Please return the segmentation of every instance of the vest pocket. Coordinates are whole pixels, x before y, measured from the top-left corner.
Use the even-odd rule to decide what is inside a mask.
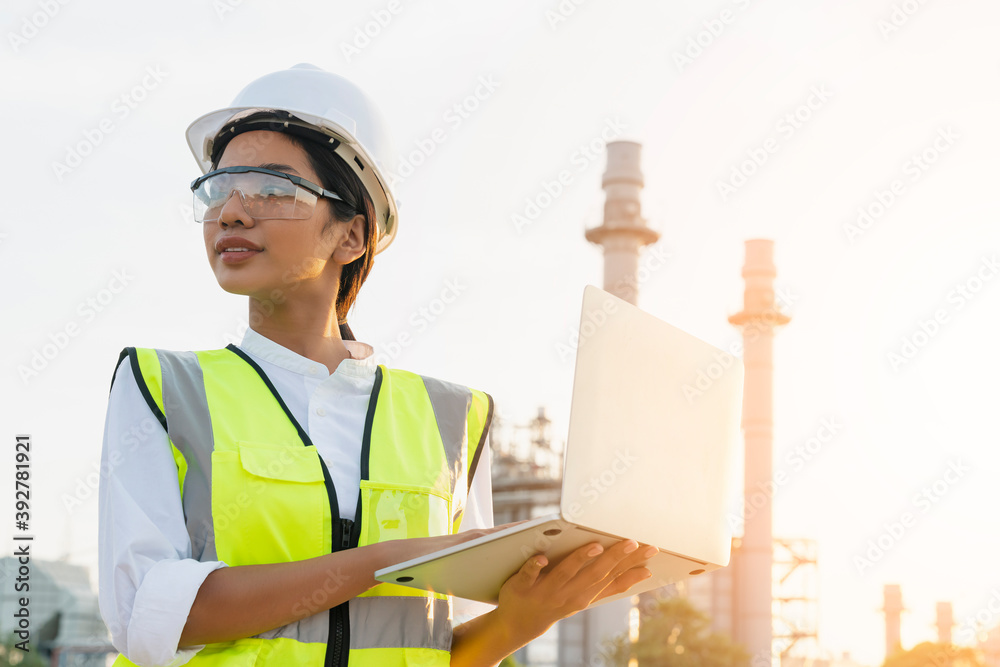
[[[360,485],[362,508],[361,545],[390,540],[451,534],[451,520],[452,494],[431,487],[377,482],[361,480]]]
[[[212,452],[212,509],[218,558],[230,565],[239,565],[282,562],[312,558],[329,552],[331,529],[329,503],[318,453],[314,447],[238,441],[235,450],[217,450]]]

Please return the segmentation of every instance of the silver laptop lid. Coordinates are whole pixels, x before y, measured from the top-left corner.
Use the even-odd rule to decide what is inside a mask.
[[[728,564],[732,534],[725,516],[735,485],[733,460],[738,452],[744,367],[742,361],[709,344],[590,284],[584,290],[562,489],[561,512],[566,520],[614,535],[623,535],[688,557],[720,564]],[[698,373],[706,374],[713,382],[706,388]]]

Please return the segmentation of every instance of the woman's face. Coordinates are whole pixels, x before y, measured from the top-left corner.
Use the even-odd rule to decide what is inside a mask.
[[[310,219],[254,219],[247,214],[238,195],[234,193],[226,203],[216,221],[203,223],[204,239],[210,265],[221,287],[227,292],[280,302],[292,290],[303,292],[318,290],[320,295],[331,293],[335,299],[341,267],[364,253],[351,229],[358,225],[336,223],[326,235],[321,232],[334,213],[328,199],[319,197]],[[318,175],[312,170],[306,153],[281,132],[260,130],[240,133],[228,143],[217,167],[255,166],[296,175],[319,185]],[[232,244],[236,236],[260,250],[222,253],[220,249]]]

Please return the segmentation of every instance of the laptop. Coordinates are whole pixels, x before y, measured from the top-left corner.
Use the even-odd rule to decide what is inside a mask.
[[[591,607],[707,573],[729,565],[732,535],[726,514],[734,497],[744,375],[743,361],[592,285],[584,286],[568,434],[564,454],[559,511],[374,572],[377,580],[497,605],[500,587],[535,553],[544,553],[549,561],[542,576],[571,551],[595,540],[607,548],[624,539],[635,539],[641,549],[653,544],[661,551],[646,563],[653,575],[622,593],[596,601]]]

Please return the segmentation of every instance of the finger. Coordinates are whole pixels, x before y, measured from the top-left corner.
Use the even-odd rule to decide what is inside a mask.
[[[522,566],[516,575],[516,583],[523,588],[529,588],[533,586],[537,580],[540,572],[548,562],[547,558],[541,554],[538,554],[528,559]]]
[[[637,541],[629,539],[620,541],[609,548],[596,560],[585,568],[585,576],[589,579],[606,584],[618,574],[625,571],[635,563],[637,554],[641,554],[643,550],[639,548]]]
[[[600,592],[594,600],[596,602],[604,598],[612,596],[626,591],[637,584],[651,577],[652,573],[647,567],[636,567],[625,572],[617,577]]]
[[[587,607],[597,600],[621,592],[642,579],[633,579],[637,574],[629,574],[631,565],[647,551],[634,540],[623,540],[611,546],[596,560],[584,568],[576,578],[582,587],[576,600],[576,604]],[[637,568],[645,572],[649,572],[644,568]],[[623,582],[618,581],[624,577]]]
[[[593,541],[580,547],[565,557],[546,575],[545,581],[550,583],[550,587],[554,591],[559,589],[576,576],[587,563],[604,552],[603,546]]]
[[[612,586],[624,573],[631,572],[633,577],[639,572],[650,571],[644,565],[648,564],[650,558],[660,551],[655,547],[639,544],[634,540],[624,540],[612,546],[600,559],[588,566],[580,576],[588,580],[590,584],[586,589],[586,594],[590,595],[590,599],[599,599],[615,593],[606,591],[607,587]],[[628,581],[626,587],[633,585],[637,581]],[[618,593],[617,589],[611,589]]]
[[[645,565],[660,551],[656,546],[642,545],[640,544],[638,549],[628,555],[623,559],[616,563],[608,575],[613,578],[637,566]]]

